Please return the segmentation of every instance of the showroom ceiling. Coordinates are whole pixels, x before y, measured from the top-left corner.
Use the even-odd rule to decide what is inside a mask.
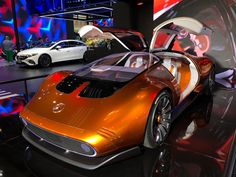
[[[75,1],[77,2],[69,1],[65,1],[64,5],[60,11],[53,11],[45,13],[39,14],[42,17],[54,18],[72,20],[91,21],[99,19],[104,19],[113,17],[112,16],[113,8],[113,4],[117,2],[113,0],[104,0],[100,1],[96,0],[98,1],[86,1],[86,3],[83,1]]]

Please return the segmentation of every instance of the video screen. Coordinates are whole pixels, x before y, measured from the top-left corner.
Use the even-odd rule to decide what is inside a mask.
[[[34,1],[30,0],[26,0],[26,4],[28,12],[30,15],[41,14],[52,12],[58,11],[62,10],[63,6],[63,1],[59,0],[40,0]]]
[[[38,16],[33,15],[29,15],[29,14],[26,7],[27,7],[27,1],[29,0],[17,0],[16,3],[16,11],[18,28],[19,40],[21,49],[25,49],[29,47],[30,46],[27,46],[29,42],[36,41],[40,38],[49,40],[50,41],[56,41],[60,40],[68,38],[67,37],[67,33],[66,20],[52,19],[46,18],[42,18]]]
[[[1,47],[1,45],[3,41],[5,36],[9,36],[11,40],[13,40],[14,43],[16,41],[15,36],[13,20],[12,15],[11,0],[1,0],[0,3],[0,53],[2,52]]]
[[[183,0],[154,0],[154,9],[153,20],[155,20],[167,11],[176,5]]]

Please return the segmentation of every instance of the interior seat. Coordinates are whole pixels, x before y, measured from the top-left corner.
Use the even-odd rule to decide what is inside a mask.
[[[124,66],[124,67],[139,68],[147,68],[147,64],[146,59],[145,61],[142,57],[139,57],[135,58],[131,58],[128,60],[126,62]]]
[[[182,100],[192,92],[196,86],[196,85],[198,82],[199,78],[199,74],[197,69],[194,63],[189,58],[182,56],[179,55],[181,54],[174,54],[179,56],[168,56],[171,54],[167,53],[162,53],[161,55],[163,59],[163,63],[162,64],[165,68],[169,70],[170,72],[176,79],[181,92],[180,98],[180,102]]]
[[[162,65],[166,67],[169,71],[176,79],[178,84],[180,83],[181,77],[181,72],[180,74],[179,69],[181,66],[181,62],[179,62],[170,58],[165,58],[163,61]]]
[[[181,60],[176,59],[172,58],[165,58],[163,61],[163,66],[165,66],[174,77],[175,77],[178,84],[180,88],[181,92],[185,92],[184,91],[187,87],[190,81],[190,68],[189,63],[184,62]]]

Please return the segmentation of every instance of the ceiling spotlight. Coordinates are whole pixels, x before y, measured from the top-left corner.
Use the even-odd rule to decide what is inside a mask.
[[[144,2],[142,0],[140,1],[141,0],[137,1],[137,6],[140,6],[144,4]]]

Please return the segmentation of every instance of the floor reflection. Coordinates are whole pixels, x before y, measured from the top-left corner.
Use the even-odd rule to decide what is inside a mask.
[[[200,97],[193,102],[179,117],[174,123],[171,133],[166,143],[156,150],[143,149],[143,153],[138,156],[130,158],[102,168],[92,171],[83,170],[64,163],[30,146],[23,140],[21,136],[3,142],[0,147],[0,172],[5,176],[25,176],[54,177],[106,177],[110,176],[114,177],[118,176],[127,177],[187,177],[221,177],[226,176],[232,172],[231,166],[233,166],[234,159],[231,158],[236,151],[234,142],[236,133],[235,130],[236,120],[234,116],[236,112],[235,107],[236,102],[234,101],[236,94],[236,90],[231,90],[217,89],[212,97]]]

